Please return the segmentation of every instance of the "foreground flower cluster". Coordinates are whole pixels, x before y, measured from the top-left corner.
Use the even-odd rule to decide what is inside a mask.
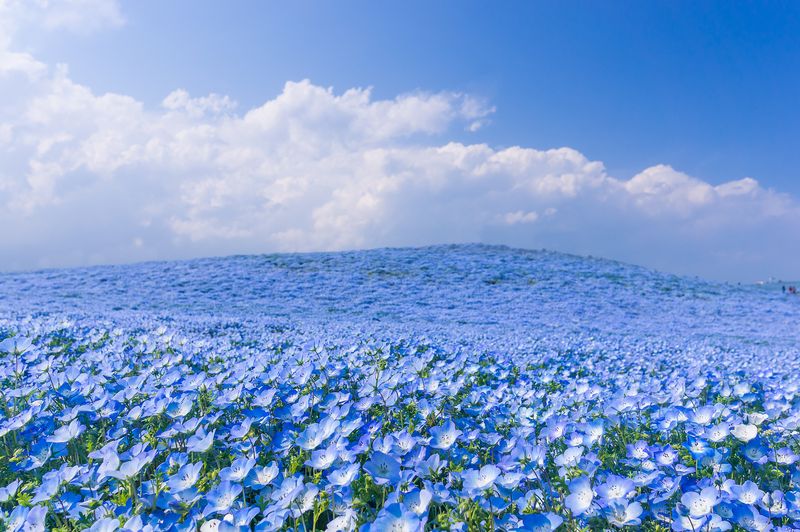
[[[683,330],[660,336],[616,335],[606,331],[574,335],[533,328],[528,336],[487,333],[471,323],[390,324],[355,316],[347,323],[300,315],[290,326],[244,316],[239,320],[184,309],[165,315],[152,310],[68,313],[69,299],[53,300],[57,316],[25,307],[21,294],[7,292],[20,305],[2,324],[0,348],[0,526],[8,530],[482,530],[573,530],[619,528],[655,530],[792,530],[800,528],[800,375],[797,350],[768,349],[750,337],[721,344],[681,341]]]

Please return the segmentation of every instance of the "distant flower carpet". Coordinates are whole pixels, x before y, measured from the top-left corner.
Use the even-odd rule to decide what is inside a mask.
[[[672,276],[610,261],[489,246],[444,246],[331,254],[253,256],[0,275],[0,530],[346,530],[587,530],[622,529],[698,531],[800,530],[800,298],[781,293],[780,286],[732,285]]]

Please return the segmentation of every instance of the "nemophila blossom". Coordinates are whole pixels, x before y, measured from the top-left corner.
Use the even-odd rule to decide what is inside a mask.
[[[462,472],[463,485],[464,489],[474,491],[482,491],[490,489],[494,486],[494,483],[500,473],[500,469],[494,465],[488,464],[477,470],[472,469]]]
[[[31,339],[27,337],[13,336],[3,340],[0,344],[0,352],[15,354],[22,354],[29,350],[34,345]]]
[[[707,487],[698,492],[687,492],[682,495],[681,502],[686,508],[689,514],[693,518],[698,519],[706,516],[713,512],[714,506],[719,502],[719,498],[717,489],[713,487]]]
[[[798,461],[800,458],[791,448],[787,447],[782,447],[782,448],[775,450],[773,459],[777,464],[784,465],[791,465]]]
[[[706,428],[705,433],[706,438],[712,442],[717,443],[724,441],[730,433],[730,428],[728,424],[724,422],[721,422],[713,426]]]
[[[318,423],[310,424],[297,438],[297,445],[306,450],[313,450],[323,443],[327,438],[331,436],[339,425],[339,421],[330,417],[326,417]]]
[[[270,499],[281,509],[289,508],[296,498],[302,494],[304,488],[304,484],[301,477],[297,476],[284,478],[282,482],[270,495]]]
[[[513,472],[500,475],[497,479],[496,483],[503,488],[510,490],[516,489],[520,484],[526,477],[526,475],[520,472]]]
[[[605,482],[596,486],[595,491],[598,496],[608,502],[628,498],[635,490],[634,482],[631,479],[617,475],[610,475]]]
[[[213,445],[215,434],[215,429],[207,432],[201,427],[197,432],[188,439],[186,449],[188,452],[203,453],[209,450]]]
[[[245,437],[249,432],[253,422],[253,419],[248,417],[243,420],[241,424],[235,426],[230,429],[230,436],[235,439],[241,439]]]
[[[437,475],[447,464],[447,460],[442,460],[438,454],[432,454],[426,459],[421,461],[415,466],[415,470],[420,477],[425,478]]]
[[[770,516],[781,517],[786,516],[789,510],[783,491],[779,490],[775,490],[770,493],[765,493],[758,505],[767,511]]]
[[[403,504],[411,511],[420,516],[426,513],[431,502],[433,495],[431,492],[424,488],[422,489],[415,489],[408,493],[403,498]]]
[[[0,489],[0,503],[6,503],[14,498],[21,483],[21,480],[15,480]]]
[[[594,493],[589,478],[584,475],[573,480],[568,483],[569,494],[564,501],[565,506],[569,509],[573,516],[579,516],[587,511],[591,507],[594,497]]]
[[[605,431],[604,422],[600,419],[582,425],[581,430],[583,434],[583,446],[591,447],[601,440]]]
[[[711,422],[714,417],[715,413],[715,409],[712,405],[708,405],[697,408],[690,412],[689,419],[691,422],[701,426],[707,426]]]
[[[561,417],[557,417],[548,421],[547,425],[542,435],[549,441],[552,441],[561,438],[564,434],[567,424],[567,420]]]
[[[731,432],[735,437],[741,441],[746,443],[755,438],[758,434],[758,427],[754,425],[741,423],[743,424],[736,424],[733,428]]]
[[[584,452],[584,448],[581,445],[576,447],[569,447],[561,454],[555,457],[554,462],[557,465],[563,468],[568,468],[577,466]]]
[[[738,506],[735,508],[734,519],[737,524],[747,530],[761,532],[773,529],[773,524],[769,517],[760,513],[755,506]]]
[[[329,472],[327,478],[331,485],[336,486],[349,486],[358,476],[360,472],[360,468],[358,464],[354,463],[345,465],[338,469],[333,470]]]
[[[194,486],[199,479],[203,464],[202,462],[184,464],[178,471],[167,480],[167,485],[172,492],[179,492],[185,490]]]
[[[39,505],[29,508],[22,506],[17,506],[12,512],[5,524],[10,532],[24,531],[25,532],[45,532],[45,521],[47,516],[48,510],[47,506]]]
[[[86,427],[76,419],[73,419],[69,424],[56,429],[52,436],[47,437],[47,441],[53,443],[66,443],[76,438],[82,434]]]
[[[227,481],[223,481],[206,493],[205,498],[208,504],[202,513],[206,516],[229,510],[242,490],[242,486],[238,484]]]
[[[61,479],[57,471],[52,471],[45,474],[42,479],[42,483],[37,487],[33,498],[31,501],[32,504],[36,504],[49,501],[58,493],[61,483]]]
[[[352,509],[345,509],[342,514],[329,521],[325,530],[327,532],[348,532],[356,528],[357,518],[357,513]]]
[[[141,470],[144,467],[154,459],[157,451],[154,449],[149,451],[143,451],[131,457],[126,461],[121,463],[116,471],[112,470],[107,472],[107,476],[112,476],[121,479],[128,479],[137,475]]]
[[[394,503],[384,508],[380,511],[376,520],[371,524],[362,529],[365,532],[378,532],[382,531],[405,532],[415,532],[423,530],[424,526],[424,522],[414,513],[404,508],[402,504],[398,503]]]
[[[273,461],[266,466],[260,467],[255,465],[247,477],[245,481],[246,486],[254,489],[259,490],[269,485],[278,477],[279,471],[277,463]]]
[[[241,457],[233,461],[230,466],[219,471],[219,478],[224,481],[237,482],[242,482],[254,467],[256,461],[253,458]]]
[[[182,397],[179,401],[174,401],[168,404],[165,410],[165,413],[172,418],[178,418],[186,416],[191,411],[193,404],[193,398],[187,395]]]
[[[430,430],[431,439],[430,446],[437,449],[447,450],[452,447],[463,433],[462,431],[458,430],[452,420],[449,420],[442,425],[432,427]]]
[[[731,495],[740,502],[747,505],[752,505],[757,503],[764,496],[764,492],[759,489],[758,485],[748,479],[747,481],[740,485],[733,485],[730,489]]]
[[[701,438],[689,436],[688,440],[684,445],[694,459],[699,461],[713,453],[713,448],[709,445],[707,441]]]
[[[114,532],[120,528],[120,523],[118,519],[114,518],[102,518],[94,522],[91,527],[87,528],[89,532]]]
[[[631,444],[626,444],[626,454],[628,458],[638,460],[647,460],[651,456],[649,443],[643,440],[639,440]]]
[[[654,451],[653,456],[656,463],[660,466],[671,466],[675,463],[679,456],[677,451],[669,445],[663,446]]]
[[[640,517],[643,511],[642,505],[638,502],[631,502],[620,499],[616,499],[605,508],[604,513],[609,523],[617,527],[632,526],[638,526],[641,522]]]
[[[524,514],[520,516],[521,528],[526,531],[537,532],[549,532],[557,530],[559,526],[563,523],[563,518],[555,513],[547,513],[545,514],[540,513],[536,514]]]
[[[364,469],[374,480],[379,485],[396,482],[400,480],[401,467],[399,461],[393,457],[379,451],[375,451],[364,465]]]

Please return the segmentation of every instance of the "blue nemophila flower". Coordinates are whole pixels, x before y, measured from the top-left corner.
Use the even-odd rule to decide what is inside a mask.
[[[326,528],[326,532],[348,532],[356,529],[356,525],[358,518],[357,513],[351,509],[345,509],[342,513],[330,521],[329,522]]]
[[[455,444],[461,434],[463,434],[462,431],[458,430],[452,420],[448,420],[444,425],[432,427],[430,430],[431,439],[430,446],[437,449],[447,450]]]
[[[331,443],[327,448],[312,451],[311,458],[304,463],[304,464],[319,470],[325,470],[332,466],[338,456],[337,447],[335,443]]]
[[[341,422],[329,416],[324,418],[318,423],[311,423],[297,438],[297,445],[306,450],[314,450],[335,432]]]
[[[241,439],[247,436],[248,432],[249,432],[253,422],[253,419],[248,417],[243,420],[239,425],[237,425],[230,429],[230,434],[232,438],[237,439]]]
[[[585,476],[581,476],[569,482],[568,486],[569,494],[565,499],[565,506],[571,511],[574,516],[578,516],[586,512],[591,506],[594,497],[594,493],[589,478]]]
[[[21,506],[17,506],[11,514],[6,524],[7,529],[11,532],[23,531],[26,532],[45,532],[45,522],[48,510],[47,506],[38,505],[31,508]]]
[[[330,472],[327,477],[328,481],[334,486],[348,486],[359,476],[360,468],[356,462],[352,464],[347,464],[340,468]]]
[[[21,480],[15,480],[0,489],[0,503],[4,503],[9,501],[14,498],[21,483]]]
[[[429,505],[432,499],[433,494],[425,488],[421,489],[415,489],[406,494],[403,498],[403,504],[411,511],[420,516],[426,513]]]
[[[166,406],[165,413],[172,418],[181,418],[187,415],[191,411],[193,404],[193,398],[188,395],[184,395],[180,400],[171,402]]]
[[[52,435],[47,438],[47,441],[53,443],[66,443],[76,438],[82,434],[86,427],[80,423],[77,419],[73,419],[70,423],[59,428]]]
[[[789,509],[784,494],[781,490],[774,490],[772,493],[765,493],[760,502],[759,506],[766,510],[770,516],[777,517],[782,517],[787,515]]]
[[[376,520],[362,529],[365,532],[397,531],[398,532],[413,532],[422,531],[424,527],[424,522],[420,519],[418,515],[404,508],[401,503],[395,503],[389,505],[380,511]]]
[[[557,530],[559,526],[563,523],[563,518],[555,513],[548,513],[544,514],[540,513],[538,514],[524,514],[520,516],[523,530],[533,532],[551,532]]]
[[[210,432],[206,433],[202,426],[197,432],[187,440],[187,445],[186,450],[189,452],[203,453],[210,449],[213,444],[215,434],[215,430],[211,430]]]
[[[364,465],[364,470],[371,475],[375,482],[380,485],[390,483],[398,482],[400,478],[401,467],[399,461],[393,457],[379,451],[375,451]]]
[[[774,527],[769,517],[762,514],[753,506],[738,506],[735,508],[734,519],[736,523],[747,530],[760,532],[770,530]]]
[[[733,485],[730,489],[731,495],[740,502],[747,505],[753,505],[760,501],[764,495],[763,491],[759,489],[758,485],[748,479],[747,481],[740,485]]]
[[[494,465],[489,464],[484,466],[477,470],[472,469],[462,472],[463,485],[464,489],[474,491],[482,491],[490,489],[494,486],[495,481],[501,472],[499,468]]]
[[[121,479],[127,479],[136,476],[141,470],[144,467],[154,459],[157,451],[155,449],[148,451],[143,451],[133,456],[131,456],[129,460],[121,463],[116,471],[109,471],[105,474]]]
[[[420,477],[425,478],[437,475],[447,463],[447,461],[442,460],[438,454],[431,454],[428,458],[420,462],[415,466],[415,470]]]
[[[741,423],[734,426],[731,432],[736,438],[745,443],[750,441],[757,437],[758,433],[758,427],[754,425],[750,424]]]
[[[656,463],[660,466],[672,466],[676,461],[679,457],[678,453],[675,449],[668,445],[666,445],[658,448],[653,452],[653,456]]]
[[[689,417],[690,421],[698,425],[703,426],[707,426],[711,422],[715,415],[715,408],[709,404],[705,406],[699,407],[690,412]]]
[[[247,476],[253,468],[255,464],[255,459],[243,457],[240,457],[232,462],[231,466],[224,468],[219,471],[219,477],[221,480],[235,482],[242,482]]]
[[[120,523],[118,519],[114,518],[104,518],[96,520],[88,530],[90,532],[114,532],[120,529]]]
[[[207,492],[205,498],[208,503],[202,514],[206,516],[216,513],[228,511],[242,490],[242,486],[239,484],[223,481]]]
[[[33,344],[30,338],[18,336],[13,336],[3,340],[0,344],[0,352],[15,354],[23,354],[31,348]]]
[[[554,463],[560,467],[562,476],[564,472],[567,468],[576,467],[579,463],[584,453],[584,447],[582,446],[569,447],[561,454],[555,457]]]
[[[276,462],[273,461],[266,466],[261,467],[255,466],[245,480],[245,486],[258,490],[262,489],[270,484],[273,480],[277,478],[279,473],[279,469]]]
[[[681,499],[681,503],[686,507],[688,512],[691,517],[697,519],[702,518],[712,513],[715,506],[719,501],[718,490],[714,487],[703,488],[700,492],[688,492],[682,495]]]
[[[595,490],[598,496],[608,502],[612,502],[618,500],[627,498],[634,493],[635,489],[634,483],[631,479],[617,475],[609,475],[604,483],[597,486]]]
[[[775,451],[773,460],[778,464],[786,466],[791,465],[800,460],[800,456],[799,456],[789,447],[781,447]]]
[[[194,486],[199,479],[203,464],[202,462],[184,464],[178,471],[167,480],[167,485],[172,492],[179,492],[185,490]]]
[[[721,422],[716,425],[706,428],[705,433],[706,438],[712,442],[717,443],[724,441],[730,433],[730,427],[728,423],[724,422]]]
[[[42,483],[37,488],[31,503],[36,504],[48,501],[54,497],[58,493],[61,483],[61,479],[58,471],[52,471],[45,474],[42,479]]]
[[[673,531],[680,532],[695,532],[699,530],[704,530],[704,528],[710,520],[708,515],[698,518],[691,517],[685,510],[679,507],[673,508],[671,527]]]
[[[768,462],[770,458],[771,451],[767,445],[759,438],[754,438],[746,443],[742,448],[742,453],[746,460],[754,464],[762,465]]]
[[[609,523],[617,527],[634,526],[641,524],[640,516],[642,515],[643,509],[640,503],[636,501],[631,502],[621,499],[616,499],[606,507],[604,512]]]
[[[283,480],[280,486],[271,493],[270,498],[276,504],[278,508],[283,509],[289,508],[296,498],[303,493],[304,485],[301,476],[295,476],[291,477],[288,477]]]

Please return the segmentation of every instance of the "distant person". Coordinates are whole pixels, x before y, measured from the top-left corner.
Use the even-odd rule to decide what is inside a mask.
[[[784,285],[782,285],[782,293],[784,293],[785,295],[786,290],[786,286]]]

